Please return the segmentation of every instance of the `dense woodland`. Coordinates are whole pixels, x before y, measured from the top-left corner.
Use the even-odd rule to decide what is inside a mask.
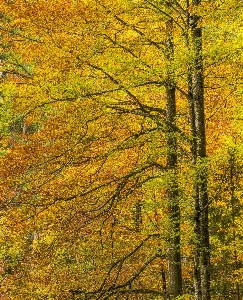
[[[0,186],[0,299],[5,300],[116,300],[151,299],[204,300],[243,300],[243,86],[243,1],[239,0],[15,0],[0,0]]]

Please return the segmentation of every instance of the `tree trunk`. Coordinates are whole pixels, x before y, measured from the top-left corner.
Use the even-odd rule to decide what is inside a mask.
[[[199,222],[200,217],[199,198],[198,186],[196,178],[194,179],[193,186],[194,212],[194,228],[195,238],[194,245],[195,243],[194,256],[194,278],[195,300],[201,300],[201,289],[200,266],[200,245],[199,241],[200,233],[200,220]],[[190,123],[192,140],[191,143],[192,163],[195,169],[197,158],[197,136],[195,118],[195,108],[193,96],[194,96],[193,89],[193,63],[189,61],[188,68],[188,75],[187,79],[188,83],[188,97],[189,105]],[[188,11],[190,4],[189,0],[186,0],[187,15],[186,22],[187,26],[186,35],[186,45],[189,50],[190,48],[190,33],[189,33],[191,21],[191,17]]]
[[[167,169],[170,175],[170,181],[167,185],[166,193],[168,204],[169,222],[170,230],[168,256],[168,293],[171,300],[181,294],[182,288],[181,260],[180,249],[180,213],[178,189],[177,170],[177,144],[176,133],[172,128],[168,128],[167,133]],[[169,19],[166,23],[166,32],[167,36],[166,43],[167,76],[166,99],[166,118],[168,123],[175,124],[176,112],[176,99],[174,83],[173,61],[174,57],[173,34],[173,20]]]
[[[200,18],[196,15],[190,16],[190,21],[194,59],[192,69],[192,91],[193,113],[193,117],[195,124],[193,128],[195,131],[195,161],[194,159],[196,175],[195,176],[194,189],[195,211],[195,228],[196,240],[195,263],[195,296],[196,300],[210,300],[210,274],[209,269],[210,263],[209,240],[208,217],[208,204],[207,181],[207,171],[205,157],[206,159],[206,139],[205,126],[204,103],[204,79],[203,68],[202,45],[202,29],[200,25]],[[193,0],[193,5],[196,6],[200,5],[201,0]],[[200,274],[200,279],[198,278],[197,274]]]

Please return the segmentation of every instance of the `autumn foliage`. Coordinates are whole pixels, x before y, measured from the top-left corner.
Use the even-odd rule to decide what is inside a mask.
[[[0,0],[0,121],[1,137],[0,160],[0,300],[71,299],[194,299],[198,300],[243,299],[242,204],[243,184],[242,113],[242,38],[243,2],[234,0],[216,1],[98,0],[12,0]]]

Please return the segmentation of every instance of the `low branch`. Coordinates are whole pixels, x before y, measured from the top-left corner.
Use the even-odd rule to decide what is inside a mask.
[[[159,115],[154,115],[147,112],[142,111],[137,109],[128,109],[120,107],[114,105],[108,106],[106,107],[116,110],[121,113],[133,114],[136,115],[141,116],[152,119],[161,127],[163,127],[165,124],[175,132],[178,132],[180,135],[191,143],[191,138],[173,123],[169,122],[164,118],[163,118]]]

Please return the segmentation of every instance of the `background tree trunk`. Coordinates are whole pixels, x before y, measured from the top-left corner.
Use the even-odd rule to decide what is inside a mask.
[[[173,299],[181,294],[182,288],[181,260],[180,249],[180,212],[177,173],[177,144],[176,133],[172,128],[168,128],[167,135],[167,169],[170,174],[170,179],[167,185],[166,196],[167,196],[169,217],[169,226],[170,230],[169,235],[168,264],[168,289],[169,297]],[[167,79],[168,83],[166,89],[166,118],[169,124],[175,124],[176,112],[176,93],[174,85],[173,59],[174,55],[173,34],[173,20],[169,19],[166,23],[166,33],[167,37],[166,41]]]

